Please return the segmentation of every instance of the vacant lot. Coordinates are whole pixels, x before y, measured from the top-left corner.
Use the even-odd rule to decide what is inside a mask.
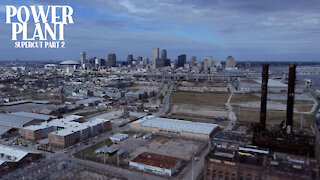
[[[172,105],[172,114],[184,115],[189,116],[187,115],[198,117],[206,117],[208,118],[217,117],[225,119],[228,117],[228,113],[225,108],[216,107],[208,106],[202,106],[190,104],[176,104]]]
[[[260,108],[260,102],[261,98],[256,95],[252,94],[235,94],[232,96],[231,103],[234,105],[239,105],[243,107],[252,108]],[[308,112],[312,109],[314,102],[311,100],[302,100],[302,94],[298,101],[297,98],[294,103],[294,107],[296,111],[301,112]],[[285,100],[276,100],[275,97],[277,97],[273,94],[270,94],[270,96],[273,95],[273,100],[269,100],[268,101],[268,109],[281,110],[285,111],[286,109],[286,105],[287,101]],[[287,94],[281,94],[280,93],[279,98],[283,98]],[[269,99],[269,95],[268,98]]]
[[[234,94],[231,99],[231,103],[243,103],[255,101],[260,101],[260,98],[256,96],[253,94]]]
[[[236,110],[235,109],[236,117],[237,115],[239,121],[252,122],[259,122],[260,120],[260,110],[258,109],[254,109],[250,110],[246,109],[241,109],[240,111]],[[303,129],[307,131],[310,131],[310,126],[312,122],[313,118],[313,115],[305,115],[305,114],[301,116],[301,114],[295,113],[294,116],[294,129],[299,129],[300,127],[301,117],[303,120]],[[270,125],[280,125],[281,122],[285,119],[286,113],[285,111],[268,111],[267,114],[267,121],[266,123]]]
[[[172,103],[177,104],[191,104],[198,105],[209,106],[224,107],[230,95],[229,93],[211,93],[187,92],[182,92],[178,91],[172,93]]]

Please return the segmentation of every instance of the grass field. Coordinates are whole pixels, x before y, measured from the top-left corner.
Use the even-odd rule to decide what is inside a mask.
[[[256,96],[253,94],[234,94],[231,99],[231,103],[243,103],[255,101],[260,101],[260,98]]]
[[[29,99],[40,100],[47,100],[51,98],[52,98],[52,96],[45,94],[26,94],[28,95],[23,95],[25,99]]]
[[[239,121],[250,122],[259,122],[260,120],[260,110],[243,110],[243,108],[240,112],[236,110],[235,111],[237,117]],[[267,121],[266,123],[271,125],[280,124],[284,119],[286,115],[286,112],[284,111],[271,111],[267,112]],[[306,131],[311,131],[310,126],[312,122],[313,118],[313,115],[311,114],[309,115],[303,115],[303,129]],[[301,115],[297,113],[295,113],[294,116],[294,123],[293,125],[296,130],[300,128],[300,125]]]
[[[297,111],[302,112],[308,112],[312,109],[313,105],[296,105],[294,106]]]
[[[259,103],[261,99],[253,94],[235,94],[232,96],[231,103],[234,104],[238,104],[250,102],[259,101]],[[309,100],[297,100],[294,102],[296,110],[300,112],[307,112],[311,110],[314,102]],[[272,102],[276,102],[284,104],[288,103],[287,102],[286,100],[272,100]],[[268,100],[268,102],[271,102],[271,100]]]
[[[208,106],[213,106],[224,107],[230,95],[229,93],[209,93],[203,92],[205,93],[195,92],[185,92],[177,91],[172,93],[172,103],[181,104],[190,104]]]

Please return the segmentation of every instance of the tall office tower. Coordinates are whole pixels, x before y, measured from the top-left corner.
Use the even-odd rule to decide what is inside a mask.
[[[184,54],[180,54],[182,55],[178,56],[178,60],[177,65],[178,69],[180,67],[184,67],[184,65],[186,62],[186,55]]]
[[[226,68],[235,68],[235,60],[232,56],[228,56],[226,59]]]
[[[161,52],[161,59],[165,60],[166,58],[167,60],[167,52],[164,48]]]
[[[100,59],[99,58],[95,58],[95,62],[94,60],[95,64],[94,62],[94,68],[97,69],[101,66],[100,61]]]
[[[196,56],[192,56],[190,59],[190,67],[193,67],[196,62]]]
[[[155,69],[156,67],[157,59],[159,59],[159,48],[153,48],[152,51],[152,64],[154,67]]]
[[[136,61],[136,65],[140,66],[142,62],[142,57],[140,56],[138,56]]]
[[[203,59],[206,60],[208,61],[208,68],[212,67],[213,63],[212,56],[207,56]]]
[[[203,64],[205,63],[201,62],[197,62],[197,66],[200,71],[204,70],[203,69]]]
[[[167,52],[164,48],[161,52],[161,62],[159,62],[159,65],[163,67],[166,66],[170,66],[170,61],[167,57]]]
[[[82,52],[80,53],[81,57],[81,65],[83,69],[85,69],[86,59],[86,52]]]
[[[209,67],[209,60],[208,59],[204,59],[203,65],[203,69],[204,71],[208,71]]]
[[[133,57],[132,53],[131,55],[130,53],[127,57],[127,63],[128,67],[130,65],[132,65]]]
[[[116,65],[116,55],[113,53],[109,54],[108,55],[108,59],[107,66],[110,67],[115,67]]]
[[[217,67],[221,67],[222,65],[220,60],[216,59],[213,61],[213,66]]]
[[[106,61],[107,60],[103,59],[98,60],[100,61],[100,65],[101,67],[105,67],[106,65]]]

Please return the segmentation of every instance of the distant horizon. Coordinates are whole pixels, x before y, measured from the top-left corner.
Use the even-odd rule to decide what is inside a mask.
[[[320,65],[320,60],[318,61],[311,61],[293,60],[287,60],[289,61],[284,60],[280,61],[274,60],[266,60],[268,61],[262,60],[239,60],[235,59],[236,63],[239,62],[244,62],[261,63],[288,63],[292,62],[299,63],[319,63]],[[77,59],[71,59],[53,60],[22,60],[18,59],[14,60],[0,60],[0,64],[2,62],[54,62],[58,63],[60,62],[69,60],[81,62],[79,57],[78,61]],[[118,60],[117,58],[117,63],[120,62],[128,62],[125,60]],[[205,60],[198,60],[198,58],[196,62],[202,62]],[[226,59],[223,60],[219,59],[217,59],[221,61],[222,62],[226,62]],[[98,57],[96,58],[103,59],[107,60],[107,58],[100,58]],[[188,62],[191,60],[187,59],[187,63]],[[151,61],[151,58],[149,58],[149,61]],[[173,62],[172,58],[171,60],[170,58],[171,62]],[[213,58],[213,60],[217,60],[215,59]],[[136,60],[136,58],[133,59]]]
[[[137,55],[151,59],[152,53],[152,48],[157,47],[161,50],[166,49],[168,53],[168,59],[175,60],[179,54],[188,54],[187,61],[191,55],[195,55],[201,60],[206,56],[211,54],[215,58],[224,61],[228,55],[232,55],[238,61],[320,61],[320,1],[316,0],[305,1],[297,0],[286,1],[282,0],[274,0],[257,2],[256,0],[201,0],[197,1],[185,0],[177,1],[161,0],[157,1],[143,0],[138,1],[120,0],[110,0],[106,1],[94,0],[90,1],[80,0],[61,1],[35,0],[24,1],[16,0],[3,0],[0,6],[0,34],[0,52],[2,61],[19,59],[23,60],[34,59],[38,61],[80,59],[80,51],[87,51],[87,57],[95,56],[106,59],[108,51],[116,53],[119,60],[125,61],[128,54]],[[43,5],[45,8],[50,5],[67,5],[73,8],[73,16],[74,24],[67,24],[64,31],[65,48],[55,49],[27,49],[15,48],[15,41],[11,40],[12,25],[6,23],[6,5],[20,6]],[[34,24],[32,20],[27,27],[28,35],[32,35],[34,30]]]

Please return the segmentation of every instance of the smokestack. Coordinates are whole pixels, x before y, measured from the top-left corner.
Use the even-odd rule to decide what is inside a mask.
[[[269,64],[263,64],[262,67],[262,75],[261,92],[261,101],[260,118],[260,130],[263,131],[264,131],[266,127],[266,123],[267,107],[267,101],[268,83]]]
[[[288,134],[290,134],[292,133],[293,117],[294,99],[295,84],[296,76],[296,65],[294,64],[290,65],[289,64],[289,69],[288,84],[287,101],[286,121],[286,129]]]

